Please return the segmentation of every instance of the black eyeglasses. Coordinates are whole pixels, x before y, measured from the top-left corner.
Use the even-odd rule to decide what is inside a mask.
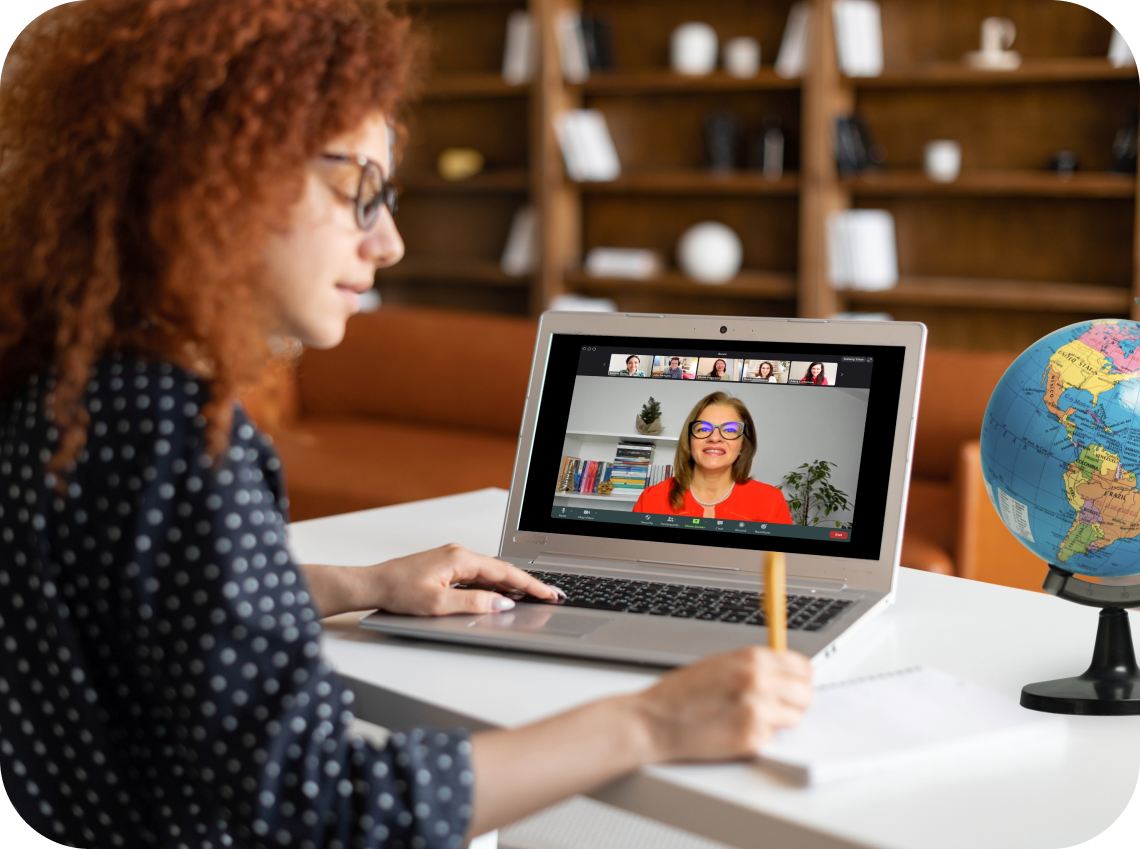
[[[700,439],[707,439],[718,429],[725,440],[735,440],[741,438],[745,432],[745,424],[738,421],[727,422],[717,425],[701,420],[691,422],[689,429],[691,436]]]
[[[356,222],[361,230],[367,231],[374,225],[379,215],[381,206],[386,206],[394,217],[398,207],[398,190],[384,178],[383,171],[378,163],[362,155],[348,155],[325,153],[320,158],[331,161],[356,165],[362,169],[356,195],[353,199],[354,203]]]

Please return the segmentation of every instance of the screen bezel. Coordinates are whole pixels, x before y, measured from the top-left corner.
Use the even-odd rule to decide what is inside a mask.
[[[819,320],[613,314],[545,313],[541,321],[500,551],[503,557],[529,559],[545,554],[717,568],[759,572],[765,546],[789,552],[788,565],[790,575],[888,591],[897,565],[905,494],[926,331],[924,324],[900,322],[832,322]],[[756,345],[825,346],[834,349],[848,346],[902,349],[896,404],[887,425],[892,431],[885,454],[890,458],[890,471],[882,504],[882,532],[875,556],[838,556],[773,538],[746,541],[752,545],[672,543],[642,535],[632,538],[629,525],[610,526],[624,533],[621,539],[605,533],[603,522],[568,533],[552,529],[550,492],[546,492],[545,522],[535,510],[536,498],[525,498],[526,482],[534,472],[536,439],[549,437],[549,424],[538,425],[544,391],[566,392],[566,385],[546,385],[554,337],[562,335],[580,337],[618,337],[643,339],[647,343],[689,341],[696,347],[709,341],[746,350]],[[868,415],[876,404],[874,382]],[[808,546],[828,546],[829,542],[809,542]],[[861,467],[859,500],[865,471]],[[555,440],[561,452],[563,433]]]

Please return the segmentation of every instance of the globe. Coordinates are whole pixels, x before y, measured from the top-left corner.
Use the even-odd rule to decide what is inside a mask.
[[[1018,357],[998,382],[987,407],[981,435],[981,459],[984,481],[991,500],[1007,529],[1038,557],[1069,572],[1100,578],[1140,574],[1140,329],[1140,323],[1121,320],[1098,320],[1070,325],[1043,337]]]

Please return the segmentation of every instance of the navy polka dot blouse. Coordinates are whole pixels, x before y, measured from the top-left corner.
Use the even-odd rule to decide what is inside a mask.
[[[145,364],[117,356],[94,369],[88,389],[89,438],[63,495],[44,466],[59,438],[44,400],[53,386],[40,378],[0,407],[0,762],[4,785],[15,807],[35,829],[58,842],[82,848],[151,845],[174,847],[458,847],[471,816],[470,744],[464,732],[416,730],[393,735],[383,750],[349,733],[353,696],[321,655],[319,613],[287,548],[280,462],[269,443],[237,408],[230,446],[221,464],[205,456],[203,405],[207,386],[169,364]]]

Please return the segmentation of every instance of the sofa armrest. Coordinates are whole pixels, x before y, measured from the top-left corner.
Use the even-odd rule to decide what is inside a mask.
[[[900,561],[900,566],[946,575],[955,575],[955,565],[949,553],[933,541],[919,533],[908,532],[904,536]]]
[[[990,583],[1040,592],[1048,568],[1047,564],[1025,547],[1005,526],[992,504],[983,479],[980,458],[980,444],[977,440],[961,444],[957,467],[957,475],[959,502],[959,520],[957,540],[957,554],[958,574],[963,577]]]

